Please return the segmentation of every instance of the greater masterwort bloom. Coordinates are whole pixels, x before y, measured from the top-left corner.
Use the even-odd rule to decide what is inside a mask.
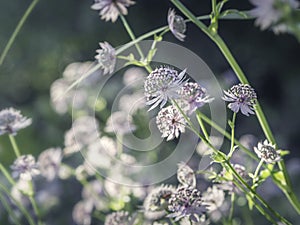
[[[162,136],[163,138],[167,137],[167,141],[174,139],[175,137],[178,138],[180,133],[184,133],[185,131],[185,127],[186,121],[183,116],[180,112],[175,106],[171,105],[169,106],[164,108],[160,110],[156,118],[156,123],[159,130],[162,134],[161,138]]]
[[[153,189],[152,189],[145,199],[144,202],[143,206],[145,211],[145,217],[149,219],[156,219],[160,218],[166,214],[166,210],[168,207],[168,202],[172,195],[176,190],[173,186],[169,185],[162,185]]]
[[[136,128],[136,127],[133,123],[132,116],[129,114],[125,112],[121,111],[115,111],[117,112],[113,112],[107,120],[105,130],[107,132],[114,133],[119,135],[123,135],[131,132],[135,130]]]
[[[235,85],[228,90],[229,91],[224,91],[225,96],[224,94],[223,100],[230,102],[232,102],[228,104],[228,108],[229,108],[236,113],[240,110],[244,115],[249,116],[249,114],[254,114],[254,110],[253,106],[255,105],[257,98],[255,91],[250,85],[246,84],[237,84],[239,85]]]
[[[192,187],[196,187],[196,179],[194,171],[187,165],[184,163],[180,163],[178,164],[177,177],[178,181],[183,185]]]
[[[183,109],[186,110],[189,114],[193,113],[196,109],[202,107],[205,103],[209,103],[213,100],[207,93],[206,89],[202,87],[197,83],[193,82],[186,82],[181,88],[179,92],[180,96],[180,100],[179,102],[181,106],[182,104]]]
[[[129,213],[125,211],[119,211],[110,214],[106,216],[105,223],[104,225],[129,225],[132,219],[131,218],[129,215]]]
[[[72,217],[75,223],[79,225],[90,225],[92,220],[92,216],[93,206],[92,202],[88,201],[80,201],[74,206],[72,214]]]
[[[219,208],[223,205],[225,198],[225,194],[223,190],[218,188],[215,184],[214,186],[208,188],[203,194],[203,199],[207,204],[207,208],[209,212],[211,212]]]
[[[109,73],[111,74],[114,70],[116,62],[116,54],[115,50],[109,43],[105,42],[99,43],[99,44],[101,48],[95,51],[98,53],[95,57],[103,70],[103,75]]]
[[[200,191],[192,187],[188,187],[182,186],[183,187],[179,187],[169,200],[168,210],[172,212],[172,213],[167,216],[170,217],[174,217],[176,222],[182,218],[187,217],[192,221],[197,222],[199,221],[199,217],[205,212],[206,212],[206,206],[201,196]]]
[[[13,108],[9,108],[0,111],[0,135],[2,135],[6,133],[13,135],[16,135],[19,130],[24,128],[30,125],[32,121],[32,120],[25,117],[17,110]]]
[[[177,39],[181,41],[184,41],[185,36],[184,34],[186,30],[186,24],[184,20],[181,16],[177,15],[176,14],[174,9],[169,9],[168,14],[168,22],[169,28],[170,30]]]
[[[129,6],[134,4],[136,2],[129,0],[94,0],[94,3],[91,8],[95,10],[100,10],[99,15],[101,15],[101,19],[105,19],[103,20],[107,21],[111,20],[113,22],[115,22],[120,14],[125,15],[127,15],[128,11],[126,7],[130,7]]]
[[[272,144],[267,141],[269,140],[265,140],[263,143],[259,142],[257,147],[254,147],[254,150],[258,157],[265,161],[265,162],[270,163],[276,162],[280,160],[281,159],[280,152],[279,150],[276,150],[275,145]]]
[[[299,2],[295,0],[262,0],[264,1],[258,0],[250,0],[251,3],[257,7],[250,11],[250,12],[256,19],[255,23],[258,27],[259,25],[262,30],[264,30],[272,26],[272,25],[276,25],[280,20],[282,16],[284,8],[285,9],[289,9],[287,8],[295,9],[299,6]]]
[[[145,81],[144,86],[145,93],[147,105],[152,105],[149,111],[157,107],[160,103],[160,109],[167,103],[168,99],[175,99],[179,97],[178,91],[182,87],[183,83],[184,76],[186,69],[179,73],[179,75],[177,71],[166,66],[161,67],[156,69],[149,74]]]
[[[38,159],[39,168],[42,175],[49,181],[53,180],[58,174],[61,163],[62,157],[62,150],[59,148],[49,148],[41,153]]]
[[[27,180],[31,180],[33,176],[38,175],[40,172],[38,168],[38,166],[35,161],[35,158],[31,155],[22,155],[16,159],[11,167],[13,177],[17,178],[18,176],[20,179]]]

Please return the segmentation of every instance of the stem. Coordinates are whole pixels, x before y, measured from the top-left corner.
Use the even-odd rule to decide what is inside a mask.
[[[196,112],[196,116],[201,129],[206,139],[209,140],[209,136],[204,124],[201,118],[201,115],[199,110],[197,108]]]
[[[33,193],[33,195],[28,195],[28,197],[32,205],[34,212],[37,217],[38,221],[38,225],[42,225],[40,214],[38,207],[36,203],[36,201],[34,197],[34,190],[32,181],[29,181],[29,184],[31,189],[31,193]]]
[[[6,58],[7,54],[15,40],[15,39],[22,27],[28,17],[38,2],[40,0],[33,0],[27,9],[17,25],[14,31],[4,49],[0,57],[0,67],[3,63],[5,58]]]
[[[264,160],[262,159],[261,159],[255,171],[253,178],[253,186],[255,184],[257,177],[261,167],[263,164]]]
[[[123,152],[123,135],[118,135],[117,142],[117,155],[120,157]]]
[[[212,39],[212,40],[219,48],[236,74],[241,83],[249,84],[249,82],[241,69],[231,53],[227,46],[220,36],[216,33],[212,34],[206,26],[200,21],[178,0],[170,0],[180,11],[206,34]],[[258,101],[257,102],[255,108],[256,115],[262,129],[268,140],[272,143],[276,145],[275,139],[260,105]],[[287,172],[284,161],[282,160],[278,162],[279,169],[283,172],[284,176],[287,186],[283,188],[279,186],[284,193],[288,194],[292,193],[291,188],[292,190],[290,178]],[[286,195],[289,200],[297,201],[298,202],[290,202],[294,207],[296,206],[295,210],[300,214],[300,204],[297,199],[291,197]],[[285,188],[291,189],[288,191],[286,191]]]
[[[14,186],[16,184],[14,180],[13,179],[4,166],[0,163],[0,169],[3,174],[12,186]]]
[[[231,130],[231,142],[230,151],[228,155],[228,156],[230,159],[234,151],[234,141],[235,137],[234,139],[235,133],[235,125],[236,115],[236,111],[235,113],[234,111],[232,120],[230,124]]]
[[[7,211],[9,216],[11,216],[14,223],[18,225],[21,225],[21,223],[15,214],[15,213],[7,202],[5,198],[0,194],[0,200],[2,204]]]
[[[14,151],[17,158],[21,156],[20,152],[15,139],[13,135],[9,134],[9,138]]]
[[[235,193],[232,193],[231,196],[231,206],[229,216],[229,223],[232,224],[233,220],[234,205],[235,199]]]

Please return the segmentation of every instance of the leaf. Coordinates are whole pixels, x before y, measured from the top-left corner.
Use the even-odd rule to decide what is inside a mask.
[[[267,169],[263,170],[260,172],[260,175],[261,179],[265,180],[266,179],[271,175],[270,171]]]
[[[233,9],[230,9],[225,11],[220,14],[220,18],[225,19],[253,19],[253,18],[249,13],[249,11],[241,11]]]
[[[213,153],[211,157],[212,157],[213,162],[220,163],[224,162],[226,159],[226,155],[222,152],[219,151],[218,153]]]
[[[273,172],[273,177],[275,178],[278,183],[279,181],[282,186],[287,186],[287,185],[284,175],[282,171],[278,171],[274,173]]]
[[[250,210],[252,210],[254,205],[253,196],[253,194],[252,193],[248,193],[247,195],[246,193],[246,198],[248,202],[249,211]]]

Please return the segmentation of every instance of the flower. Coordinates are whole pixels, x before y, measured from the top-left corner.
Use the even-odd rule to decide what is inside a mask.
[[[259,142],[257,146],[258,147],[254,147],[254,150],[258,157],[265,161],[267,163],[273,163],[279,161],[281,158],[280,154],[280,150],[276,150],[275,145],[272,144],[267,141],[269,140],[265,140],[263,143]]]
[[[166,210],[168,206],[168,202],[173,193],[175,193],[176,189],[172,186],[170,185],[162,185],[160,186],[155,188],[151,190],[145,199],[144,202],[143,206],[145,210],[145,216],[149,219],[157,219],[162,217],[166,214]]]
[[[145,103],[148,105],[152,105],[149,111],[157,107],[160,103],[160,109],[167,103],[168,99],[175,99],[179,97],[178,93],[183,83],[184,75],[186,71],[186,68],[179,75],[177,71],[166,66],[161,66],[163,67],[157,68],[148,75],[145,81],[144,86],[145,94],[147,102]]]
[[[185,110],[186,107],[186,111],[190,114],[191,114],[198,108],[202,107],[205,103],[209,103],[213,100],[207,93],[206,89],[202,87],[197,83],[193,82],[187,82],[182,86],[180,92],[179,90],[180,98],[180,106],[181,104]]]
[[[194,171],[187,165],[183,163],[179,163],[178,165],[177,176],[178,181],[183,185],[187,186],[196,187],[196,179]]]
[[[98,53],[95,57],[100,65],[100,66],[104,71],[103,70],[103,75],[109,73],[111,74],[114,70],[116,62],[116,54],[115,50],[109,43],[105,42],[99,43],[99,44],[101,48],[96,50],[97,54]]]
[[[36,175],[40,174],[40,172],[38,168],[38,166],[35,161],[35,158],[31,155],[22,155],[16,159],[11,167],[13,177],[20,177],[20,179],[25,180],[32,180],[32,177]]]
[[[142,92],[135,92],[131,94],[126,94],[121,96],[119,102],[119,109],[131,115],[135,114],[139,109],[141,109],[145,108],[145,103],[146,103],[144,95]],[[127,104],[130,102],[132,104]]]
[[[257,96],[254,89],[249,85],[247,84],[239,84],[231,87],[229,91],[224,91],[225,96],[224,94],[223,100],[230,102],[232,102],[228,104],[228,108],[229,108],[236,113],[240,110],[244,115],[249,116],[249,114],[254,114],[254,110],[253,106],[254,106],[256,102]]]
[[[25,117],[17,110],[13,108],[9,108],[0,111],[0,135],[2,135],[6,133],[13,135],[16,135],[19,130],[24,128],[28,126],[32,123],[32,120]]]
[[[166,217],[175,217],[175,221],[177,221],[181,219],[182,218],[187,217],[192,221],[198,222],[199,221],[199,217],[206,211],[206,206],[201,196],[200,191],[192,187],[189,187],[184,186],[177,188],[176,192],[172,194],[171,198],[169,200],[168,210],[173,212]]]
[[[250,12],[256,19],[255,23],[258,27],[259,25],[262,30],[264,30],[272,26],[272,25],[276,25],[273,30],[275,31],[279,29],[283,30],[282,29],[280,25],[284,25],[282,24],[279,25],[280,27],[277,26],[277,24],[283,16],[284,10],[291,9],[295,9],[299,6],[299,2],[295,0],[263,0],[265,1],[257,0],[250,0],[251,3],[257,7],[253,9]]]
[[[225,199],[225,195],[224,191],[220,189],[216,186],[215,185],[213,186],[208,188],[203,194],[203,201],[207,203],[207,208],[209,212],[211,212],[221,207]]]
[[[132,219],[131,218],[129,215],[129,213],[125,211],[118,211],[113,213],[112,213],[106,216],[105,222],[104,225],[129,225]]]
[[[107,120],[106,126],[105,129],[106,132],[117,133],[115,134],[123,135],[127,133],[129,133],[135,130],[136,128],[134,124],[133,123],[131,115],[125,112],[121,111],[116,111],[118,112],[113,112]]]
[[[184,35],[184,34],[186,30],[186,24],[184,20],[181,16],[175,14],[175,10],[173,9],[169,9],[168,14],[168,19],[167,17],[169,28],[173,34],[178,40],[183,41],[186,35]]]
[[[127,15],[128,11],[126,7],[128,7],[131,5],[135,4],[135,2],[130,0],[95,0],[93,5],[90,7],[94,10],[100,10],[99,15],[101,15],[101,19],[105,19],[103,20],[107,21],[111,20],[113,22],[115,22],[120,14],[125,15]]]
[[[93,205],[91,202],[87,201],[79,201],[75,206],[72,213],[72,217],[75,223],[79,225],[90,225],[91,223],[92,217]]]
[[[49,181],[50,181],[54,179],[58,173],[62,158],[62,150],[59,148],[49,148],[41,153],[38,159],[39,168],[42,175]]]
[[[174,139],[175,137],[178,138],[180,133],[184,133],[185,131],[185,127],[186,121],[183,116],[175,106],[171,105],[169,106],[164,108],[160,110],[156,118],[156,123],[159,130],[162,134],[163,138],[167,137],[167,141]]]

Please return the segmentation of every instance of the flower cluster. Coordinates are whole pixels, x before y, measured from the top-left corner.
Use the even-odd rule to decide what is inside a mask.
[[[258,143],[257,147],[254,147],[254,150],[258,157],[265,161],[267,163],[273,163],[279,161],[281,158],[280,154],[280,150],[276,150],[275,145],[272,144],[267,141],[269,140],[265,140],[263,143],[261,142]]]
[[[103,74],[112,73],[114,70],[116,62],[116,55],[115,50],[109,43],[105,42],[101,43],[101,41],[99,44],[101,48],[95,51],[98,53],[95,57],[98,62],[100,66],[103,70]]]
[[[11,167],[13,177],[19,177],[20,179],[27,180],[31,180],[33,176],[40,174],[40,171],[34,157],[31,155],[22,155],[16,159]]]

